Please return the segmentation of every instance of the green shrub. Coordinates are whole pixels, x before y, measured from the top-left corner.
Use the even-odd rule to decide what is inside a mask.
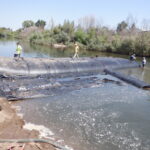
[[[134,41],[130,39],[126,39],[122,41],[120,45],[121,46],[117,48],[118,52],[118,53],[122,54],[131,55],[129,54],[134,53],[135,50]]]
[[[55,39],[57,43],[64,43],[64,44],[70,41],[70,38],[67,33],[66,33],[62,31],[63,32],[57,33],[59,34],[54,35],[54,39]]]
[[[83,29],[78,29],[75,33],[74,40],[77,41],[82,44],[86,45],[87,43],[87,37],[88,39],[87,33],[82,30]]]

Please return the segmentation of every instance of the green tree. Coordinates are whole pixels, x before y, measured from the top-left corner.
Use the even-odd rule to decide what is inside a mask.
[[[57,34],[59,34],[62,30],[61,25],[57,25],[59,26],[55,26],[52,30],[54,35]]]
[[[122,54],[126,54],[129,55],[135,52],[135,50],[134,41],[131,39],[126,39],[122,41],[120,47],[118,47],[118,53]]]
[[[143,56],[150,56],[150,33],[146,31],[141,31],[143,32],[139,33],[138,38],[137,36],[135,44],[136,54]]]
[[[54,37],[57,43],[61,43],[65,44],[70,41],[70,36],[69,38],[68,34],[63,31],[61,31],[61,32],[55,35]]]
[[[33,26],[34,26],[34,22],[31,20],[27,20],[23,22],[22,25],[23,28],[27,28]]]
[[[78,29],[75,33],[74,38],[74,40],[79,42],[85,45],[87,44],[87,40],[88,36],[87,37],[86,31],[85,33],[82,29]]]
[[[62,27],[62,30],[70,35],[72,35],[74,31],[74,22],[72,21],[71,23],[69,20],[65,20]]]
[[[0,29],[0,38],[12,38],[14,35],[14,33],[11,29],[3,27],[1,28]]]
[[[35,24],[36,26],[44,29],[44,28],[46,24],[47,23],[43,20],[38,20]]]
[[[128,25],[125,21],[122,21],[122,22],[118,24],[117,28],[117,32],[121,32],[126,29],[127,29]]]

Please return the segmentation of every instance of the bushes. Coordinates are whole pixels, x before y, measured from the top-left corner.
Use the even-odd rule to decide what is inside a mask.
[[[128,28],[126,23],[122,22],[122,23],[118,25],[117,32],[106,27],[92,27],[86,28],[86,30],[80,26],[76,27],[75,27],[73,22],[65,21],[63,25],[59,25],[54,27],[49,30],[45,30],[42,32],[37,33],[37,32],[32,34],[29,38],[30,43],[34,43],[46,45],[52,45],[58,43],[62,43],[69,46],[73,43],[77,41],[79,44],[80,42],[80,47],[86,48],[88,50],[95,50],[103,52],[109,52],[123,54],[129,55],[132,53],[136,53],[136,55],[143,56],[150,56],[150,32],[145,32],[138,30],[135,27],[134,32]]]
[[[150,56],[150,33],[148,32],[144,32],[140,33],[136,39],[135,46],[135,48],[137,55],[144,56]]]
[[[130,39],[126,39],[124,40],[123,40],[118,48],[117,47],[117,52],[121,54],[131,55],[129,54],[134,53],[135,50],[134,41]]]
[[[77,41],[82,44],[85,45],[87,44],[87,37],[88,39],[87,33],[82,30],[83,29],[79,29],[74,33],[75,35],[74,36],[74,40]]]
[[[70,38],[67,33],[63,32],[62,30],[60,33],[54,35],[54,37],[53,37],[57,43],[61,43],[65,44],[69,42],[70,40]]]
[[[0,38],[9,38],[7,39],[12,38],[14,37],[14,32],[11,30],[7,28],[0,28]]]
[[[36,42],[35,41],[43,38],[43,34],[41,33],[37,33],[39,32],[31,34],[30,38],[29,36],[29,41],[32,43]]]
[[[69,35],[68,33],[64,32],[60,26],[56,28],[55,28],[52,30],[46,30],[42,32],[37,33],[39,32],[34,33],[30,36],[29,40],[31,43],[35,43],[43,45],[52,45],[56,43],[62,43],[67,45],[71,45],[69,44],[76,41],[78,42],[85,48],[89,50],[95,50],[103,52],[109,52],[123,54],[130,55],[131,53],[135,53],[140,56],[150,56],[150,33],[148,33],[146,34],[141,32],[141,34],[140,34],[135,37],[124,36],[116,34],[112,35],[111,36],[103,33],[104,34],[96,34],[96,32],[94,31],[86,32],[81,29],[81,28],[75,31],[74,34]]]
[[[40,44],[38,43],[43,43],[43,45],[51,45],[55,43],[55,42],[57,43],[61,43],[65,44],[70,41],[70,37],[66,34],[68,33],[63,32],[63,31],[57,34],[54,34],[54,35],[50,32],[46,31],[48,32],[34,33],[29,37],[30,44],[31,43],[35,43]]]
[[[55,43],[56,41],[52,38],[49,36],[47,35],[51,35],[49,33],[45,32],[43,33],[33,33],[29,38],[30,43],[33,43],[43,45],[51,45]]]

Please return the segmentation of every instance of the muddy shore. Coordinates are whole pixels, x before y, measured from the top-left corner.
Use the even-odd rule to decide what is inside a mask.
[[[5,139],[20,139],[37,138],[37,139],[39,138],[39,134],[38,131],[33,130],[31,131],[23,129],[23,127],[25,123],[21,117],[17,115],[16,110],[11,106],[13,106],[13,102],[10,102],[8,101],[4,98],[0,98],[0,140]],[[0,143],[0,150],[56,150],[56,148],[50,144],[36,143]]]

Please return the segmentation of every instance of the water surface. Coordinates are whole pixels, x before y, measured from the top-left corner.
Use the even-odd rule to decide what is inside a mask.
[[[74,81],[73,84],[79,87],[75,90],[67,91],[52,95],[46,98],[34,99],[22,101],[18,103],[26,121],[40,125],[44,125],[55,133],[55,137],[59,139],[63,139],[65,143],[77,150],[149,150],[150,148],[150,109],[150,92],[132,86],[123,82],[119,85],[110,82],[110,83],[91,84],[91,86],[85,86],[81,88],[81,85],[76,85],[76,78],[65,78],[64,81]],[[32,46],[23,42],[23,49],[24,47],[23,56],[26,57],[71,57],[74,51],[70,49],[62,51],[40,46]],[[140,68],[120,70],[124,73],[133,76],[149,83],[150,83],[150,77],[149,79],[150,70],[149,63],[144,69]],[[0,55],[5,56],[12,56],[15,48],[15,42],[2,42],[0,45]],[[97,55],[100,56],[125,57],[123,56],[93,52],[82,51],[79,56],[93,56]],[[93,75],[100,80],[106,78],[117,81],[117,79],[108,75]],[[90,81],[90,76],[85,77],[91,82]],[[88,84],[85,81],[84,85]]]
[[[138,149],[148,150],[150,145],[150,120],[149,116],[150,112],[150,95],[149,91],[145,91],[124,83],[122,86],[117,86],[116,84],[108,83],[106,84],[102,84],[98,87],[94,87],[86,88],[66,93],[67,92],[41,99],[32,100],[28,101],[24,101],[19,104],[22,109],[22,111],[25,115],[25,120],[37,124],[41,124],[49,128],[60,138],[64,139],[66,143],[75,149],[82,150],[120,150],[140,150]],[[112,77],[107,76],[108,79]]]
[[[63,57],[72,57],[74,54],[74,50],[73,48],[63,49],[55,49],[51,47],[45,46],[36,45],[30,44],[26,42],[21,42],[21,46],[23,47],[22,56],[25,57],[35,57],[46,58]],[[17,41],[0,41],[0,56],[4,56],[11,57],[14,55],[16,49],[16,45]],[[114,55],[107,53],[102,53],[94,51],[95,52],[91,51],[83,50],[80,49],[79,54],[80,57],[89,57],[102,56],[119,57],[119,56],[123,57],[127,57],[128,56],[120,55]]]

